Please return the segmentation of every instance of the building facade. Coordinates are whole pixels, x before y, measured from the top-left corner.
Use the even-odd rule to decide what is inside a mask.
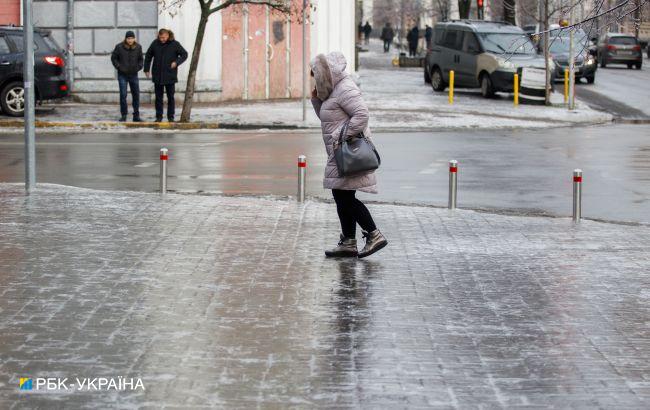
[[[195,97],[196,101],[212,101],[250,99],[295,98],[302,94],[302,0],[287,0],[292,2],[293,14],[287,16],[263,5],[232,6],[211,16],[206,29],[197,76]],[[73,12],[74,83],[72,88],[75,99],[91,102],[114,102],[118,99],[116,73],[110,62],[110,54],[116,44],[122,41],[127,30],[133,30],[145,50],[155,38],[159,28],[170,28],[191,56],[200,14],[198,0],[187,0],[180,8],[166,9],[155,0],[75,0],[70,11],[67,0],[33,0],[34,26],[51,30],[53,37],[62,48],[67,48],[68,12]],[[320,52],[341,51],[349,61],[348,70],[354,71],[355,33],[354,2],[347,0],[310,0],[305,40],[307,60]],[[0,25],[21,25],[21,0],[0,0]],[[182,99],[190,64],[189,60],[179,68],[179,80],[177,98]],[[143,77],[141,84],[143,102],[151,99],[152,84]]]

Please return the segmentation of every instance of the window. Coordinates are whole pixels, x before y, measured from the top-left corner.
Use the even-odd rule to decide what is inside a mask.
[[[11,52],[7,42],[4,36],[0,36],[0,55],[4,55],[12,53]]]
[[[536,50],[530,39],[525,34],[507,33],[479,33],[485,51],[496,54],[536,54]]]
[[[18,52],[23,52],[24,46],[23,34],[9,34],[9,38],[13,43],[15,47]],[[38,46],[34,40],[34,51],[38,50]]]
[[[445,34],[443,46],[453,49],[461,49],[460,45],[462,40],[462,32],[456,31],[458,30],[446,30]]]
[[[437,45],[443,45],[444,33],[444,29],[440,28],[436,28],[435,31],[434,43]]]
[[[62,49],[50,35],[46,35],[48,36],[43,36],[42,38],[44,42],[50,49],[54,51],[58,51],[62,50]]]
[[[480,47],[477,39],[474,33],[466,32],[464,37],[463,46],[463,51],[469,53],[477,53],[480,51]]]
[[[622,45],[635,45],[638,43],[637,42],[636,38],[632,37],[611,37],[609,40],[609,44]]]

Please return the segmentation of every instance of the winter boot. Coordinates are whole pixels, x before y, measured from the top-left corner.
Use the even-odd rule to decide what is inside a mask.
[[[122,115],[119,120],[121,122],[126,122],[127,118],[127,116],[126,115]]]
[[[358,253],[358,258],[363,258],[369,256],[385,247],[389,243],[377,228],[371,232],[367,232],[363,231],[363,235],[366,240],[366,243],[362,251]]]
[[[133,122],[142,122],[142,120],[139,115],[134,115],[133,118]]]
[[[350,238],[346,238],[341,233],[340,240],[337,247],[325,251],[325,255],[328,257],[357,257],[358,253],[357,247],[357,243],[356,239]]]
[[[162,117],[156,117],[155,122],[158,123],[162,122]]]

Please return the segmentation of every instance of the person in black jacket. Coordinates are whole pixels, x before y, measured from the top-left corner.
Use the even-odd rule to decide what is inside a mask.
[[[372,32],[372,27],[369,23],[368,20],[365,25],[363,27],[364,36],[365,44],[368,45],[369,43],[369,39]]]
[[[425,35],[426,47],[428,50],[431,46],[431,42],[433,34],[433,28],[428,25],[427,24],[425,30]]]
[[[395,35],[395,33],[389,22],[387,22],[383,28],[382,31],[380,38],[383,40],[383,48],[384,52],[389,52],[390,50],[390,46],[392,42]]]
[[[409,57],[415,57],[417,54],[417,48],[419,40],[419,28],[415,25],[409,32],[407,35],[407,40],[409,48]]]
[[[144,71],[147,77],[153,80],[155,91],[156,122],[161,122],[163,115],[163,94],[166,93],[168,105],[167,112],[167,117],[170,123],[174,121],[175,109],[174,98],[178,67],[187,59],[188,53],[174,37],[173,32],[167,29],[160,29],[158,35],[157,39],[153,41],[145,55],[144,66]]]
[[[138,73],[143,67],[143,56],[142,47],[136,41],[135,35],[133,31],[127,31],[123,42],[118,43],[115,47],[111,55],[111,62],[118,72],[118,78],[121,116],[120,121],[126,121],[128,111],[127,98],[127,85],[131,89],[133,112],[133,122],[141,122],[139,111],[139,84]]]

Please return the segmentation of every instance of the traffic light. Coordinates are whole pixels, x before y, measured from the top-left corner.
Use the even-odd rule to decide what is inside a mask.
[[[484,18],[484,0],[477,0],[477,18],[481,20],[485,19]]]

